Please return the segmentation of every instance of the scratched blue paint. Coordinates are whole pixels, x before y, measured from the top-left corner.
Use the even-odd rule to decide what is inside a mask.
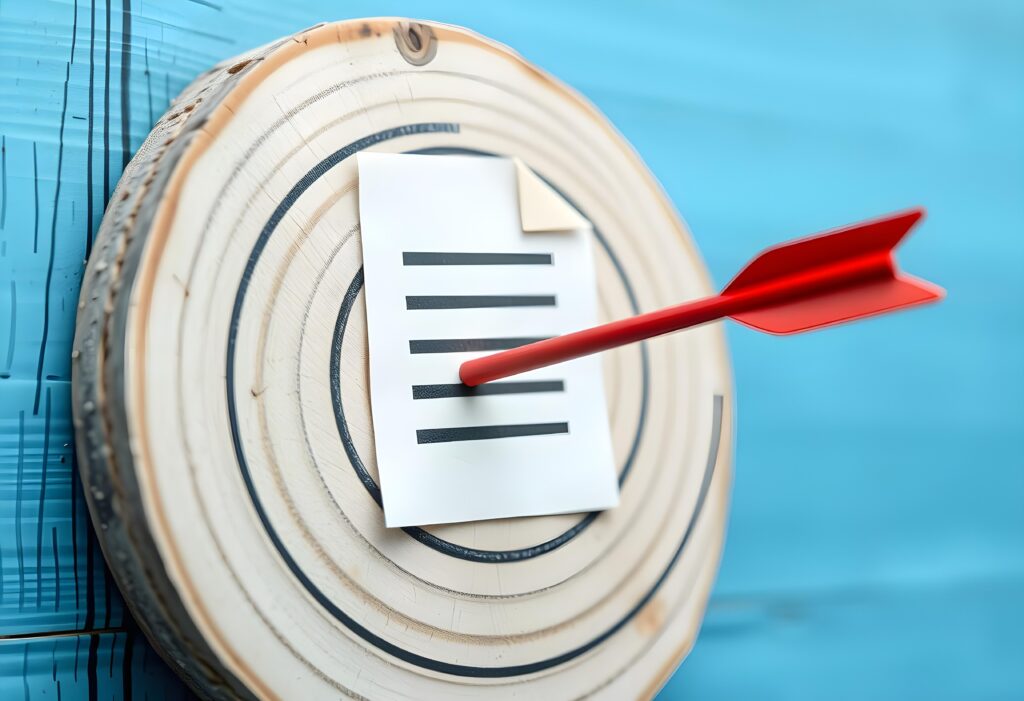
[[[211,63],[323,19],[405,14],[463,24],[507,43],[591,97],[637,147],[688,220],[717,282],[724,282],[752,251],[773,241],[915,204],[926,204],[931,215],[901,254],[906,266],[948,287],[951,297],[939,307],[781,341],[730,328],[739,410],[735,495],[722,570],[697,647],[660,698],[859,698],[1000,699],[1024,697],[1024,330],[1024,6],[1011,0],[932,0],[757,3],[737,0],[686,7],[665,2],[434,2],[193,0],[2,0],[0,9],[0,636],[66,632],[67,637],[0,639],[0,699],[61,698],[120,697],[127,677],[135,696],[184,698],[184,691],[131,627],[100,559],[73,473],[68,385],[70,343],[83,258],[122,165],[175,94]]]

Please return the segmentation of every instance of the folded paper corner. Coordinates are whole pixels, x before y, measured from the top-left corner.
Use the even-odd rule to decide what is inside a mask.
[[[520,218],[523,232],[551,232],[570,231],[591,228],[591,223],[584,217],[562,196],[542,179],[518,157],[514,159],[518,189]]]

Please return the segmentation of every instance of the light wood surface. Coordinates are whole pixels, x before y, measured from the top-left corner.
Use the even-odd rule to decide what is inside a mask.
[[[615,351],[604,356],[609,412],[622,484],[622,505],[606,513],[505,520],[400,530],[383,528],[369,414],[355,153],[363,149],[518,156],[562,193],[595,225],[602,317],[609,319],[711,292],[699,257],[676,215],[636,155],[589,103],[504,48],[459,28],[375,19],[318,26],[223,64],[199,78],[165,114],[124,174],[102,226],[84,281],[73,367],[80,461],[101,542],[120,585],[147,633],[202,694],[223,698],[509,698],[528,693],[550,698],[651,696],[693,643],[719,559],[730,478],[731,406],[728,366],[720,330],[709,328]]]

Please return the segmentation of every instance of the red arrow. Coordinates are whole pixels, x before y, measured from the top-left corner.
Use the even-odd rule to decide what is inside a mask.
[[[898,271],[891,251],[925,213],[922,207],[768,248],[750,262],[719,295],[681,304],[467,361],[460,366],[460,378],[466,385],[473,386],[615,347],[728,317],[755,329],[775,334],[792,334],[942,299],[945,291],[934,285]]]

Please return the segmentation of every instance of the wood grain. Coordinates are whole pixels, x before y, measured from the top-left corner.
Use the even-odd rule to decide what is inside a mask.
[[[363,149],[520,156],[595,223],[603,317],[611,318],[710,292],[706,276],[685,230],[639,159],[602,117],[579,96],[496,44],[457,28],[378,20],[318,26],[223,64],[196,81],[157,125],[115,190],[85,276],[75,349],[74,391],[83,477],[104,550],[145,631],[198,691],[211,697],[314,698],[342,695],[376,698],[508,697],[528,690],[546,697],[651,695],[692,644],[719,556],[730,475],[731,415],[728,370],[720,333],[714,328],[610,353],[606,363],[614,444],[621,466],[622,506],[602,514],[504,520],[399,531],[383,528],[369,417],[354,154]]]

